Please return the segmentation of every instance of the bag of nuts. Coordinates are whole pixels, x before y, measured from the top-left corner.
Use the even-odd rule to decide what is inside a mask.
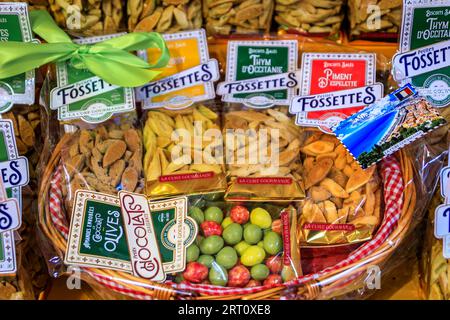
[[[369,0],[363,1],[349,0],[348,4],[350,27],[350,34],[351,38],[368,39],[372,40],[376,39],[385,40],[390,39],[396,42],[400,27],[402,16],[402,0]]]
[[[202,21],[201,0],[130,0],[127,2],[128,22],[128,27],[129,31],[144,31],[148,32],[152,31],[170,33],[186,30],[200,29],[202,25]]]
[[[223,191],[226,186],[226,180],[223,159],[223,150],[220,126],[220,115],[217,108],[198,103],[190,107],[178,110],[173,110],[161,108],[147,111],[145,123],[143,129],[143,138],[145,151],[144,162],[144,169],[146,184],[145,192],[149,197],[154,198],[182,194],[215,191]]]
[[[344,0],[275,0],[275,20],[278,24],[279,29],[289,30],[314,35],[338,36],[341,25],[344,18],[343,9],[345,3]]]
[[[317,130],[312,130],[302,146],[301,150],[303,165],[303,175],[306,192],[306,199],[300,203],[299,240],[304,245],[329,245],[355,243],[370,239],[381,221],[383,209],[381,180],[378,175],[376,166],[363,170],[336,137]]]
[[[49,0],[50,12],[59,26],[65,29],[76,31],[80,31],[84,34],[110,33],[125,30],[124,17],[124,0],[92,0],[88,1],[78,0]]]
[[[206,24],[205,28],[210,35],[250,34],[265,33],[269,32],[271,25],[272,17],[274,6],[274,0],[247,0],[243,1],[239,0],[235,1],[231,0],[203,0],[203,15],[206,20]]]

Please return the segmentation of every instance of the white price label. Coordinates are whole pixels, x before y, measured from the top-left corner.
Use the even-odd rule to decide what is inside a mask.
[[[441,205],[436,208],[435,213],[435,237],[440,239],[446,236],[450,235],[450,205]]]

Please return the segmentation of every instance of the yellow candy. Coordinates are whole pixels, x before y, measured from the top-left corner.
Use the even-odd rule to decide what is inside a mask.
[[[272,221],[272,219],[270,215],[265,209],[261,208],[256,208],[251,211],[250,218],[251,223],[256,225],[263,229],[267,229],[267,228],[271,227]]]
[[[244,265],[249,267],[262,263],[265,257],[265,253],[264,249],[259,246],[255,245],[251,246],[245,250],[241,257],[241,263]]]

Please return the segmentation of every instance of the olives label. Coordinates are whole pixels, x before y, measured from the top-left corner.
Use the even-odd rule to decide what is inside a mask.
[[[165,280],[166,276],[164,272],[161,258],[150,212],[149,203],[145,196],[140,194],[136,194],[124,191],[120,191],[119,196],[125,228],[126,237],[128,242],[133,273],[136,276],[150,280],[161,282]]]
[[[449,66],[450,51],[447,39],[450,40],[450,2],[446,0],[404,0],[403,9],[402,29],[400,41],[400,50],[403,55],[401,56],[404,63],[413,72],[417,70],[419,74],[402,77],[399,82],[404,83],[409,82],[416,87],[419,88],[419,92],[427,98],[435,107],[444,107],[450,104],[450,64]],[[437,48],[437,51],[433,49],[435,45],[439,47],[438,43],[447,41],[447,45],[443,48]],[[400,68],[394,68],[394,77],[398,71],[402,71]]]
[[[65,264],[91,267],[112,269],[127,272],[132,272],[130,254],[125,233],[125,225],[122,216],[119,198],[106,194],[84,190],[77,190],[75,197],[65,258]]]
[[[28,15],[28,5],[25,3],[0,3],[0,42],[12,41],[21,42],[38,42],[32,36],[32,32]],[[15,104],[33,104],[35,99],[35,88],[34,69],[28,72],[4,79],[0,79],[0,113],[6,112]]]
[[[75,66],[69,61],[61,62],[56,64],[57,86],[51,90],[50,97],[50,108],[58,111],[58,119],[62,121],[80,119],[89,123],[97,123],[105,121],[115,114],[127,112],[134,110],[135,106],[134,90],[131,88],[125,88],[110,84],[96,76],[87,69]],[[119,35],[109,35],[109,36],[85,38],[73,42],[81,44],[89,44],[99,42]]]
[[[267,108],[276,105],[288,105],[290,100],[294,95],[299,82],[297,72],[297,41],[284,40],[280,41],[228,41],[226,80],[218,86],[218,93],[222,95],[222,100],[226,102],[242,103],[251,108]]]
[[[186,226],[187,216],[187,197],[180,197],[168,200],[156,201],[149,201],[151,216],[163,263],[163,268],[166,273],[173,273],[183,271],[186,265],[186,247],[196,238],[192,236],[191,230],[193,222],[191,218]]]
[[[208,46],[205,31],[201,29],[191,31],[168,34],[163,35],[170,53],[170,59],[167,65],[161,68],[153,69],[161,72],[156,80],[136,89],[138,99],[143,101],[143,107],[146,109],[158,108],[163,107],[169,109],[180,109],[185,108],[195,103],[215,98],[214,81],[218,81],[220,74],[217,60],[209,58]],[[138,53],[145,60],[152,64],[152,59],[159,56],[158,49],[152,48]]]
[[[382,97],[382,84],[374,85],[376,78],[376,54],[330,53],[304,53],[302,57],[302,76],[300,96],[293,99],[291,106],[291,112],[296,114],[296,124],[303,126],[318,127],[328,133],[330,127],[358,111],[369,104],[374,102]]]

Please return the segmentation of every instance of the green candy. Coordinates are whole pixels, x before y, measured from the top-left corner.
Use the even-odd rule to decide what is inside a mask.
[[[226,285],[228,281],[228,277],[227,270],[223,267],[218,264],[219,263],[214,262],[211,267],[211,268],[209,272],[209,280],[211,284],[215,285],[226,286]]]
[[[271,255],[274,255],[282,251],[283,244],[280,236],[277,232],[270,231],[265,235],[264,240],[264,248],[267,253]]]
[[[241,225],[240,225],[236,223],[232,223],[223,230],[222,236],[227,244],[231,245],[235,245],[239,243],[241,241],[243,233]]]
[[[252,278],[259,281],[263,281],[264,280],[269,276],[270,272],[269,268],[266,265],[262,264],[256,264],[258,265],[254,265],[251,269],[251,274]]]
[[[213,235],[208,237],[201,240],[200,245],[200,251],[204,254],[212,255],[217,253],[218,252],[222,249],[224,245],[224,241],[221,237],[216,235]]]
[[[198,262],[204,265],[209,269],[214,262],[214,258],[210,255],[202,255],[198,258],[197,262]]]
[[[219,223],[220,225],[223,219],[223,214],[222,210],[218,207],[208,207],[204,213],[206,222],[207,221],[213,221]]]
[[[197,245],[193,244],[186,249],[186,261],[189,262],[195,261],[198,259],[200,252],[200,250]]]
[[[231,247],[225,247],[219,251],[216,257],[216,262],[220,265],[224,267],[225,269],[229,269],[236,265],[238,258],[236,251]]]
[[[252,224],[249,224],[248,226],[244,228],[243,236],[245,241],[250,244],[257,244],[262,238],[262,232],[261,228],[256,225]]]
[[[199,226],[203,221],[204,223],[205,217],[203,211],[198,207],[192,206],[189,210],[188,215],[192,217],[197,223]]]

